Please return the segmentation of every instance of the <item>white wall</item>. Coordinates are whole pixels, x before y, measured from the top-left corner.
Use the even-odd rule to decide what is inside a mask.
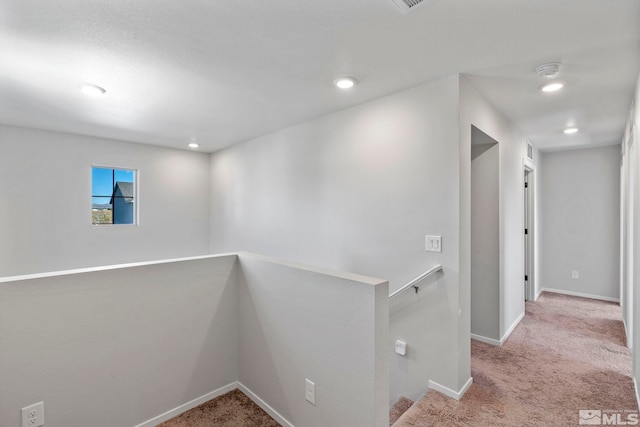
[[[621,289],[625,320],[627,328],[628,341],[633,343],[632,350],[633,377],[636,390],[636,397],[640,403],[638,392],[638,384],[640,377],[640,326],[640,185],[638,185],[640,161],[640,110],[638,106],[640,102],[640,77],[639,75],[626,131],[623,139],[625,172],[621,177],[622,182],[632,181],[636,183],[632,190],[629,185],[622,187],[627,195],[626,199],[629,203],[629,215],[625,219],[622,229],[627,232],[629,236],[622,235],[621,246],[629,246],[629,250],[621,260],[621,270],[630,273],[624,276]],[[630,145],[635,147],[630,150]]]
[[[45,402],[46,426],[85,427],[131,427],[235,381],[237,377],[237,318],[236,255],[54,276],[28,280],[0,281],[0,426],[20,427],[20,408],[41,401]]]
[[[636,184],[633,191],[633,203],[631,206],[631,214],[629,218],[629,229],[634,230],[631,234],[632,257],[628,259],[629,272],[631,276],[628,280],[627,286],[633,287],[628,294],[631,298],[633,304],[631,318],[632,327],[627,332],[632,336],[633,348],[633,373],[634,383],[636,390],[636,397],[640,403],[640,399],[638,381],[640,369],[640,329],[640,185],[637,184],[640,177],[640,140],[640,110],[636,107],[633,112],[633,134],[631,140],[635,146],[634,153],[634,161],[631,162],[630,177]],[[640,104],[640,77],[636,88],[635,105]]]
[[[239,256],[243,280],[239,282],[239,381],[262,398],[294,426],[318,426],[388,427],[389,374],[388,369],[388,282],[352,275],[338,273],[290,263],[285,263],[264,257],[241,253]],[[316,404],[312,405],[305,400],[305,377],[316,384]]]
[[[0,243],[0,277],[32,273],[128,262],[198,255],[209,253],[209,156],[204,154],[81,136],[0,125]],[[93,164],[138,169],[140,190],[139,196],[140,226],[91,226],[91,168]]]
[[[434,370],[439,367],[453,373],[458,367],[459,360],[452,357],[444,363],[441,359],[443,354],[454,355],[458,351],[458,342],[453,340],[431,340],[425,331],[430,333],[430,329],[437,326],[443,336],[453,336],[458,332],[455,318],[448,305],[441,303],[450,297],[449,277],[445,274],[438,273],[422,281],[418,294],[412,288],[390,301],[390,333],[391,341],[388,347],[390,354],[390,404],[395,403],[401,395],[416,401],[425,391],[429,379],[458,393],[461,387],[456,382],[443,384],[440,376],[434,374]],[[394,352],[395,339],[408,343],[406,356],[400,356]],[[466,342],[470,341],[467,335]]]
[[[212,156],[211,207],[211,252],[245,250],[388,279],[392,291],[436,264],[444,266],[445,288],[428,301],[428,307],[438,307],[439,318],[425,309],[420,320],[411,324],[409,333],[419,336],[418,341],[409,342],[415,357],[402,367],[392,364],[392,369],[403,369],[410,376],[419,371],[424,388],[430,379],[457,391],[469,378],[468,326],[460,330],[460,325],[468,324],[468,311],[459,312],[459,194],[458,76],[452,76],[295,126],[219,152]],[[424,234],[442,235],[443,253],[424,252]],[[391,378],[404,374],[392,371]],[[427,366],[426,373],[418,366]]]
[[[544,222],[542,272],[543,288],[618,300],[620,290],[619,281],[620,177],[620,146],[606,147],[548,153],[544,153],[543,192],[544,207],[543,214]],[[571,274],[574,270],[579,272],[579,279],[572,279]]]
[[[524,244],[523,239],[524,209],[523,188],[524,177],[523,160],[526,156],[526,140],[518,133],[505,116],[497,110],[462,76],[460,80],[460,142],[461,152],[460,161],[470,163],[471,127],[475,126],[483,132],[499,143],[499,186],[500,250],[500,299],[499,303],[500,321],[500,341],[505,339],[524,313]],[[463,172],[471,166],[461,166],[461,214],[466,216],[461,219],[461,236],[470,236],[470,205],[471,174]],[[461,265],[469,265],[470,247],[461,246]],[[470,274],[461,270],[461,277]],[[464,312],[465,307],[460,305]]]
[[[633,122],[633,117],[630,116],[625,131],[625,135],[622,142],[621,149],[622,158],[620,164],[620,237],[619,241],[620,253],[620,269],[619,273],[620,281],[620,303],[623,313],[623,322],[627,336],[627,346],[632,347],[632,336],[629,328],[632,327],[633,301],[630,293],[632,289],[628,284],[627,270],[630,261],[628,251],[628,239],[630,236],[627,230],[629,209],[628,203],[629,157],[627,146],[630,139],[630,127]]]
[[[499,144],[472,145],[472,151],[477,147],[489,148],[471,160],[471,311],[471,333],[496,340],[500,340],[500,259],[499,182]]]
[[[459,209],[456,202],[458,157],[457,147],[452,147],[450,141],[457,136],[457,78],[447,78],[289,128],[216,153],[212,157],[212,204],[211,247],[213,252],[246,250],[389,279],[393,291],[440,260],[457,262],[457,226],[454,220]],[[443,254],[424,252],[424,237],[427,233],[443,234]]]
[[[388,285],[386,281],[309,267],[245,253],[86,269],[0,279],[0,425],[8,427],[20,426],[20,408],[44,400],[46,425],[72,427],[126,427],[157,424],[192,406],[238,386],[272,413],[297,426],[341,425],[387,427],[389,389],[388,354]],[[316,382],[316,406],[305,401],[305,377]]]
[[[535,166],[535,170],[533,174],[534,202],[534,218],[533,218],[535,234],[534,235],[534,251],[535,257],[533,289],[533,301],[536,301],[542,289],[542,267],[544,248],[542,238],[544,234],[544,221],[543,217],[544,207],[544,201],[541,196],[543,192],[544,158],[543,154],[534,147],[533,156]]]
[[[637,174],[638,156],[633,154],[637,152],[637,145],[634,139],[637,137],[633,131],[635,122],[634,111],[632,107],[626,127],[621,147],[622,160],[620,166],[620,260],[620,303],[623,310],[623,321],[625,328],[628,348],[634,348],[634,276],[633,272],[634,266],[634,253],[637,249],[634,244],[635,235],[634,230],[636,226],[635,219],[636,214],[634,193],[637,180]]]

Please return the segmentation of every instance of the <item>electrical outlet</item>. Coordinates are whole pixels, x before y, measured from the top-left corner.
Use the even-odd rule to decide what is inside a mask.
[[[572,271],[571,275],[572,279],[579,279],[579,271]]]
[[[38,402],[38,403],[30,405],[26,407],[22,408],[22,427],[39,427],[44,426],[44,402]]]
[[[308,379],[305,379],[305,396],[306,400],[310,402],[311,404],[315,405],[315,383]]]

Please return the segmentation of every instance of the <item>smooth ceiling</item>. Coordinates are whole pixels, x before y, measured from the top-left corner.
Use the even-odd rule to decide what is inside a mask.
[[[66,0],[62,1],[4,0],[0,5],[0,122],[9,124],[181,148],[193,139],[201,144],[201,151],[213,151],[369,100],[454,73],[470,73],[471,82],[537,146],[546,149],[619,143],[640,65],[640,1],[631,0],[435,0],[403,16],[389,0],[271,0],[263,2],[243,2],[223,0]],[[563,62],[562,75],[569,83],[565,91],[555,98],[542,96],[536,89],[543,81],[533,73],[536,65],[551,60]],[[356,76],[361,84],[345,93],[331,85],[334,78],[343,75]],[[99,98],[86,97],[77,88],[81,81],[103,86],[108,92]],[[582,131],[569,141],[557,132],[569,121],[575,120]]]

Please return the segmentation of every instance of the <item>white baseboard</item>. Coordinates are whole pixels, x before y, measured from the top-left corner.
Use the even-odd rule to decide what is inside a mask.
[[[634,388],[635,392],[636,399],[638,407],[639,409],[640,407],[640,396],[638,390],[638,385],[635,377],[633,377]]]
[[[431,380],[429,380],[428,387],[443,394],[456,400],[460,400],[472,384],[473,380],[471,376],[459,391],[455,391],[448,388],[442,385]]]
[[[507,330],[503,336],[500,341],[500,345],[503,345],[511,334],[513,332],[525,315],[525,314],[524,310],[518,317],[508,330]]]
[[[500,346],[503,344],[498,340],[479,335],[475,334],[471,334],[471,339],[472,339],[492,345],[496,346]]]
[[[538,291],[535,296],[534,302],[538,300],[540,296],[543,291],[543,289],[541,288],[539,289],[538,290]]]
[[[136,427],[154,427],[161,423],[177,416],[203,403],[236,389],[239,389],[256,404],[260,407],[279,423],[284,427],[295,427],[291,423],[249,389],[241,383],[236,381],[190,401],[173,409],[135,426]]]
[[[469,378],[465,384],[463,386],[458,393],[460,397],[461,399],[467,391],[469,389],[473,382],[473,378],[471,377],[469,377]]]
[[[284,427],[294,427],[294,425],[287,420],[280,414],[257,395],[241,383],[237,382],[237,387],[255,403],[271,416],[274,419]]]
[[[626,321],[624,316],[623,315],[622,321],[624,328],[626,345],[631,351],[632,349],[632,341],[629,336],[629,333],[627,327]]]
[[[571,291],[562,290],[550,288],[542,288],[541,292],[547,292],[579,297],[600,300],[610,302],[620,303],[620,298],[615,298],[602,296],[583,293]]]
[[[134,427],[154,427],[161,423],[177,416],[199,405],[224,394],[238,388],[237,382],[233,382],[218,389],[190,401],[140,424]]]
[[[471,339],[472,339],[492,345],[497,346],[502,346],[507,339],[517,326],[524,317],[525,313],[523,312],[516,320],[511,326],[500,340],[498,340],[479,335],[475,334],[471,334]]]

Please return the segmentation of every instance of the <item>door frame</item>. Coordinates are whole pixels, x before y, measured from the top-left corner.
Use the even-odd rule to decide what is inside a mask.
[[[535,210],[536,200],[535,193],[535,164],[528,158],[523,158],[522,183],[521,188],[523,192],[523,225],[522,229],[523,243],[523,265],[524,299],[530,301],[536,301],[538,296],[536,290],[536,245]],[[525,182],[528,182],[528,191],[525,191]],[[528,232],[525,236],[524,230],[527,228]],[[528,280],[524,281],[526,275]]]
[[[634,344],[633,323],[634,311],[635,275],[636,273],[634,264],[636,255],[638,249],[635,245],[635,236],[637,223],[635,217],[637,214],[636,186],[637,188],[638,148],[635,143],[636,131],[635,126],[631,128],[629,138],[626,149],[627,159],[626,181],[625,185],[626,197],[625,199],[626,203],[625,211],[626,217],[625,255],[626,261],[626,294],[623,298],[621,294],[621,300],[625,305],[623,309],[626,311],[625,323],[627,338],[627,347],[632,349]]]

